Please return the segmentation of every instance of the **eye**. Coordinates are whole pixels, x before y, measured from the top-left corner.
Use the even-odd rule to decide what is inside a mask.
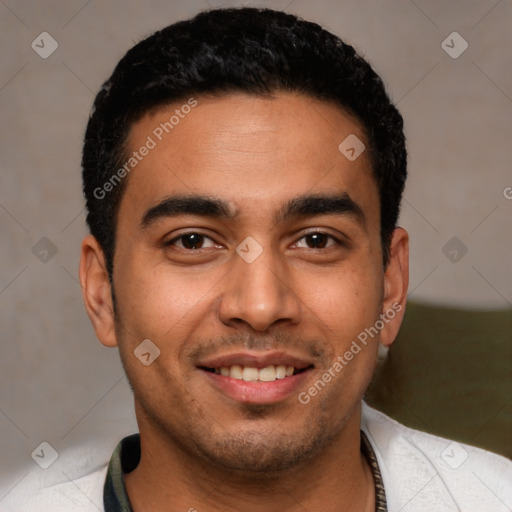
[[[209,237],[200,233],[194,232],[190,232],[178,236],[165,244],[165,245],[179,247],[177,248],[188,250],[194,250],[208,248],[216,246],[215,242]]]
[[[296,245],[301,248],[318,249],[322,249],[330,247],[336,245],[340,245],[340,241],[328,234],[320,232],[313,232],[304,236],[298,241]]]

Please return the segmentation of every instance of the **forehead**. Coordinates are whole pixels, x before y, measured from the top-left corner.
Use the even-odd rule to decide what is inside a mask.
[[[355,159],[349,159],[353,152],[346,153],[347,145],[359,152],[366,142],[361,124],[336,105],[301,95],[288,93],[279,93],[272,97],[261,97],[243,94],[231,94],[220,97],[195,97],[163,107],[149,114],[133,125],[128,138],[126,158],[137,158],[128,175],[128,181],[121,207],[129,203],[131,211],[149,207],[168,195],[205,195],[222,198],[237,211],[259,211],[278,210],[284,202],[291,198],[308,194],[325,194],[348,193],[368,207],[378,206],[378,195],[368,153],[364,151]]]

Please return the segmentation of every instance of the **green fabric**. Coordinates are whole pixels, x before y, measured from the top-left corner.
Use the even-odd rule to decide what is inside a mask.
[[[121,440],[116,447],[111,457],[106,477],[103,496],[105,512],[133,512],[129,500],[125,486],[124,479],[124,473],[128,473],[134,470],[137,466],[140,460],[141,453],[140,446],[140,438],[139,434],[134,434]]]
[[[512,309],[497,311],[469,311],[408,303],[401,331],[391,348],[385,362],[378,368],[366,397],[369,404],[407,426],[483,448],[512,458]]]

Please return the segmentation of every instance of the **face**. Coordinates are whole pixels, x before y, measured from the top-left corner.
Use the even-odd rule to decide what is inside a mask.
[[[366,150],[356,159],[349,160],[337,147],[350,134],[367,144],[360,125],[337,106],[299,95],[281,93],[269,99],[235,93],[215,98],[197,97],[195,107],[181,110],[179,105],[160,109],[136,123],[129,136],[129,155],[152,140],[155,144],[130,172],[118,214],[113,281],[116,300],[115,324],[107,315],[100,321],[92,319],[101,342],[119,347],[124,366],[134,392],[140,430],[164,432],[167,440],[187,453],[225,468],[259,471],[284,468],[311,458],[340,434],[353,415],[373,374],[379,340],[390,344],[402,317],[393,304],[404,301],[404,237],[397,243],[386,271],[383,267],[380,233],[379,195]],[[161,126],[179,109],[179,120],[167,134]],[[377,326],[378,333],[363,341],[365,329]],[[393,318],[381,317],[394,308]],[[160,354],[153,360],[155,346]]]

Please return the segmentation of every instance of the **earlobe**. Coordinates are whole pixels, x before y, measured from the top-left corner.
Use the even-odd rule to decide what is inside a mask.
[[[393,231],[390,247],[390,258],[385,271],[384,280],[384,287],[383,314],[389,319],[381,333],[381,344],[388,347],[392,344],[399,330],[405,311],[409,278],[409,240],[408,233],[402,228],[397,228]]]
[[[106,267],[104,253],[95,237],[91,235],[87,235],[82,242],[79,275],[83,298],[86,310],[95,330],[97,336],[101,343],[109,347],[113,347],[117,345],[114,320],[114,311],[113,307],[110,281]]]

